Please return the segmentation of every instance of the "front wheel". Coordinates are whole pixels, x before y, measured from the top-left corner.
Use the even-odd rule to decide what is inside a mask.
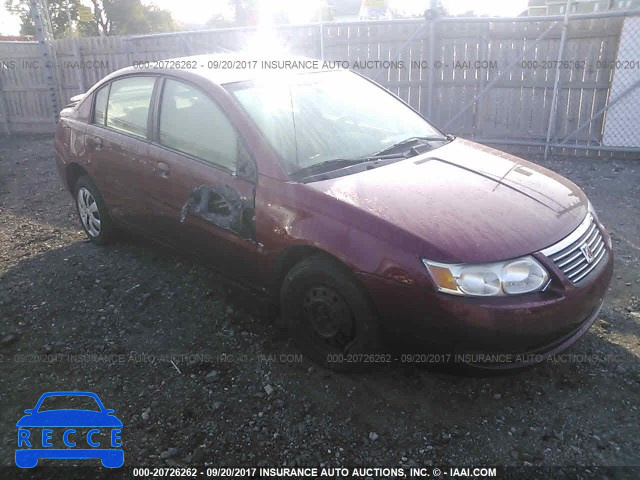
[[[75,185],[74,191],[75,195],[76,209],[82,226],[89,239],[98,244],[105,244],[113,238],[114,229],[108,212],[105,204],[97,188],[90,178],[84,176],[79,178]]]
[[[292,268],[286,276],[281,289],[281,310],[285,324],[289,329],[294,339],[306,355],[316,362],[330,369],[338,371],[360,371],[372,366],[372,361],[380,346],[380,335],[377,315],[367,293],[348,269],[327,255],[319,254],[303,260]]]

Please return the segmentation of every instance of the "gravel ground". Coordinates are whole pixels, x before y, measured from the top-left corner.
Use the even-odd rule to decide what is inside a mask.
[[[86,390],[96,392],[124,423],[123,436],[126,465],[329,466],[478,465],[640,465],[639,403],[640,393],[640,217],[640,162],[600,158],[557,158],[543,163],[582,186],[613,235],[616,258],[614,277],[601,317],[564,362],[548,363],[517,374],[472,378],[395,364],[365,374],[349,375],[331,373],[309,363],[271,323],[264,301],[187,258],[128,236],[107,248],[88,244],[76,218],[71,198],[63,188],[54,165],[53,143],[49,138],[0,138],[0,465],[13,465],[17,419],[47,390]]]

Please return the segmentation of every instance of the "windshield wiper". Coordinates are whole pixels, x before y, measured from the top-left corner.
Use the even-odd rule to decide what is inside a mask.
[[[427,137],[411,137],[394,144],[368,157],[369,158],[378,158],[402,148],[411,146],[412,147],[416,146],[421,143],[433,141],[441,141],[443,142],[450,141],[454,138],[448,135],[447,136]]]
[[[386,164],[386,160],[395,161],[408,158],[420,154],[415,148],[419,146],[429,145],[429,142],[448,142],[456,138],[451,135],[443,135],[445,136],[421,137],[411,137],[388,147],[375,154],[363,157],[349,159],[339,158],[327,160],[322,162],[304,167],[292,173],[291,176],[298,181],[304,181],[315,180],[320,176],[325,174],[357,165],[365,165],[369,168],[373,168]],[[412,148],[406,149],[409,145]],[[394,151],[400,149],[400,151]]]
[[[329,160],[305,167],[292,173],[293,177],[298,180],[304,180],[331,172],[357,165],[365,165],[370,168],[374,168],[383,164],[386,164],[385,160],[396,160],[405,158],[405,154],[390,154],[374,157],[363,157],[351,159],[343,159],[341,158]]]

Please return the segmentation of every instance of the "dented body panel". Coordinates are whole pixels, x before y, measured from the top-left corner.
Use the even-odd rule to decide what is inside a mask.
[[[566,347],[579,338],[594,320],[612,276],[613,263],[610,236],[598,222],[606,243],[606,256],[584,285],[576,286],[540,251],[570,235],[585,218],[589,202],[583,192],[569,180],[525,160],[461,139],[426,153],[384,166],[326,180],[304,183],[289,179],[276,153],[231,95],[206,71],[148,70],[143,74],[182,80],[198,87],[219,105],[240,136],[248,164],[232,173],[160,145],[154,127],[158,121],[159,89],[155,92],[148,125],[153,128],[143,140],[90,123],[90,113],[95,91],[109,81],[140,73],[130,68],[112,74],[90,89],[78,105],[60,117],[55,144],[59,172],[70,190],[79,171],[91,177],[100,190],[115,223],[194,255],[226,274],[269,292],[275,301],[292,252],[326,252],[348,267],[367,291],[378,312],[383,331],[407,344],[410,337],[418,348],[453,348],[459,350],[547,352]],[[510,259],[532,254],[549,273],[550,282],[543,292],[498,298],[462,298],[440,293],[420,258],[449,263],[477,263]]]

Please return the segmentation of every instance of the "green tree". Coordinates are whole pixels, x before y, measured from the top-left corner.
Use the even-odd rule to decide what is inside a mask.
[[[213,28],[226,28],[235,26],[236,24],[237,9],[236,0],[225,0],[225,1],[216,3],[218,8],[209,20],[205,23],[206,27]]]
[[[179,29],[169,12],[152,5],[147,6],[142,4],[140,0],[102,0],[102,10],[108,22],[108,29],[103,31],[104,34],[114,34],[119,35],[156,33],[174,31]],[[99,0],[93,0],[95,7]]]
[[[257,16],[257,12],[258,0],[232,0],[233,5],[235,10],[235,15],[236,25],[240,26],[244,26],[254,24]]]
[[[78,22],[78,8],[81,0],[48,0],[49,13],[55,38],[61,38],[67,36],[75,30],[80,34],[85,36],[98,35],[123,35],[165,32],[180,30],[169,11],[161,9],[154,5],[143,5],[140,0],[91,0],[94,22]],[[5,0],[5,5],[8,11],[19,16],[22,22],[21,34],[35,34],[29,6],[29,0]]]
[[[72,21],[77,18],[77,8],[80,3],[80,0],[48,0],[48,4],[49,8],[48,13],[51,21],[53,32],[55,38],[60,38],[69,34],[72,28]],[[20,18],[21,22],[20,35],[35,35],[35,28],[31,16],[29,4],[29,0],[5,0],[5,7],[7,11],[16,15]]]
[[[218,9],[210,19],[206,23],[206,27],[217,28],[222,28],[234,26],[240,26],[255,25],[257,18],[259,0],[225,0],[217,3]]]

